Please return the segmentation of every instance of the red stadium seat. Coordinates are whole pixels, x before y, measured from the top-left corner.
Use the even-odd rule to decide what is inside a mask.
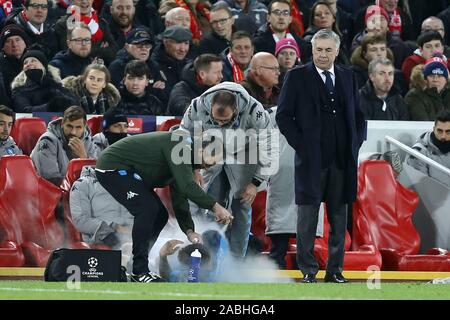
[[[159,125],[157,131],[169,131],[169,130],[172,126],[180,124],[182,119],[178,118],[172,118],[174,119],[170,119],[166,120]]]
[[[383,260],[382,270],[414,271],[450,271],[450,254],[445,250],[433,248],[423,254],[419,254],[420,242],[420,237],[412,221],[412,215],[419,202],[419,198],[415,192],[402,186],[394,177],[389,163],[382,160],[371,160],[363,162],[360,166],[358,174],[358,196],[353,208],[353,248],[357,250],[365,244],[372,243],[380,250]]]
[[[37,175],[31,159],[27,156],[22,156],[5,156],[0,159],[0,208],[1,206],[0,215],[3,215],[3,219],[9,219],[18,237],[18,243],[22,248],[24,253],[27,266],[45,266],[51,250],[63,245],[64,235],[62,228],[57,223],[54,212],[61,196],[61,190],[49,182]]]
[[[77,242],[81,242],[82,238],[80,233],[73,223],[72,217],[70,211],[70,207],[69,200],[70,190],[73,184],[80,176],[83,167],[89,165],[95,166],[96,162],[96,159],[90,158],[79,158],[77,159],[73,159],[69,162],[67,170],[65,177],[60,186],[62,190],[63,200],[64,216],[64,220],[67,236],[68,241],[72,243]]]
[[[11,135],[17,144],[22,150],[25,155],[30,155],[38,140],[42,134],[46,132],[47,126],[44,120],[40,118],[35,117],[31,118],[20,118],[16,119],[13,126],[11,131]]]
[[[98,133],[103,131],[103,123],[102,125],[103,120],[103,116],[101,115],[96,115],[87,120],[87,124],[91,132],[91,136],[93,136]]]
[[[22,267],[25,263],[25,257],[23,253],[22,249],[19,244],[19,239],[16,231],[14,227],[11,223],[12,221],[2,214],[0,214],[0,267]],[[6,211],[0,203],[0,212]]]

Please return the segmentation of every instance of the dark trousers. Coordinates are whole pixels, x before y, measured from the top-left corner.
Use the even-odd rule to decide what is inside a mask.
[[[101,185],[122,205],[134,216],[134,222],[132,231],[133,272],[135,274],[142,274],[148,272],[148,253],[166,224],[168,219],[168,213],[165,207],[153,189],[148,186],[138,175],[132,172],[123,170],[116,170],[103,172],[96,171],[97,178]]]
[[[289,243],[289,239],[296,234],[284,233],[278,234],[269,234],[271,241],[271,247],[269,257],[274,260],[277,264],[279,268],[283,270],[286,269],[286,264],[285,257],[288,249]]]
[[[327,215],[330,227],[328,246],[328,261],[326,269],[327,273],[333,273],[342,272],[343,263],[345,248],[345,235],[347,220],[347,216],[346,205],[343,200],[344,182],[344,171],[334,164],[327,168],[322,170],[321,175],[321,183],[322,199],[326,202]],[[319,266],[314,255],[314,248],[320,203],[311,205],[299,205],[298,210],[297,233],[297,260],[299,267],[303,274],[317,274]]]

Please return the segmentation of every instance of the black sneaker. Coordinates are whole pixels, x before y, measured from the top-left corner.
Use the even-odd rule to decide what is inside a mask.
[[[131,282],[139,282],[143,283],[158,282],[166,282],[166,280],[157,274],[151,271],[147,272],[149,273],[146,273],[138,275],[131,274]]]

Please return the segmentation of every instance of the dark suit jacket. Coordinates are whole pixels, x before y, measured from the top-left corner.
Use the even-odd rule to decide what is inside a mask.
[[[321,203],[321,145],[320,141],[321,131],[321,107],[326,101],[321,93],[324,84],[315,67],[311,62],[293,69],[288,72],[278,100],[278,106],[276,120],[281,132],[286,138],[288,142],[296,151],[295,166],[295,187],[296,203],[301,205],[316,204]],[[347,203],[353,202],[356,196],[358,151],[366,136],[366,122],[359,106],[359,97],[357,85],[354,75],[350,69],[346,67],[335,65],[336,82],[335,86],[339,93],[344,98],[345,104],[344,115],[348,132],[349,143],[351,147],[346,149],[352,154],[347,154],[345,185],[345,199]]]

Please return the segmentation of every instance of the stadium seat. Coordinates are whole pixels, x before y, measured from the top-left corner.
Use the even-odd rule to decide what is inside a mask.
[[[158,131],[169,131],[169,130],[172,126],[180,124],[182,119],[180,118],[172,118],[174,119],[170,119],[166,120],[160,124],[157,130]]]
[[[11,131],[11,135],[17,144],[22,150],[25,155],[30,155],[38,140],[41,135],[46,132],[47,126],[44,120],[40,118],[36,117],[30,118],[20,118],[16,119],[13,126]]]
[[[71,243],[77,242],[81,242],[82,238],[80,233],[75,226],[73,222],[70,210],[69,200],[70,190],[73,184],[80,176],[83,167],[89,165],[95,166],[96,162],[96,159],[90,158],[80,158],[78,159],[73,159],[69,162],[66,174],[60,186],[62,193],[62,197],[64,212],[64,219],[66,234],[67,241]]]
[[[380,252],[375,247],[373,243],[367,243],[360,245],[356,251],[349,251],[351,246],[351,239],[350,234],[346,231],[345,239],[344,270],[368,270],[369,267],[376,266],[377,268],[381,268],[382,262],[382,257]],[[314,254],[317,260],[320,269],[326,269],[328,258],[328,244],[330,227],[327,216],[326,205],[325,208],[323,236],[316,238],[314,249]]]
[[[412,216],[419,202],[419,198],[415,192],[402,186],[394,177],[389,163],[383,160],[369,160],[361,163],[358,174],[358,190],[357,199],[353,207],[353,249],[357,250],[367,243],[373,243],[383,256],[382,269],[400,271],[450,271],[450,254],[445,250],[434,248],[430,249],[424,254],[419,254],[420,242],[420,237],[412,221]]]
[[[24,156],[5,156],[0,159],[0,209],[0,215],[3,215],[3,219],[9,219],[10,223],[17,234],[18,242],[24,253],[27,266],[45,266],[51,250],[61,246],[64,240],[64,236],[62,228],[57,223],[54,212],[61,196],[61,190],[49,182],[37,175],[31,157],[23,155]]]
[[[93,116],[87,120],[87,124],[90,130],[92,136],[100,132],[102,132],[103,126],[102,121],[103,123],[103,116],[101,115],[96,115],[94,116]]]
[[[22,249],[18,243],[19,242],[17,232],[15,232],[15,228],[11,224],[11,220],[6,218],[4,214],[0,214],[0,267],[20,267],[24,265],[25,261],[25,257],[23,253]],[[0,203],[0,211],[4,211],[3,207]]]

